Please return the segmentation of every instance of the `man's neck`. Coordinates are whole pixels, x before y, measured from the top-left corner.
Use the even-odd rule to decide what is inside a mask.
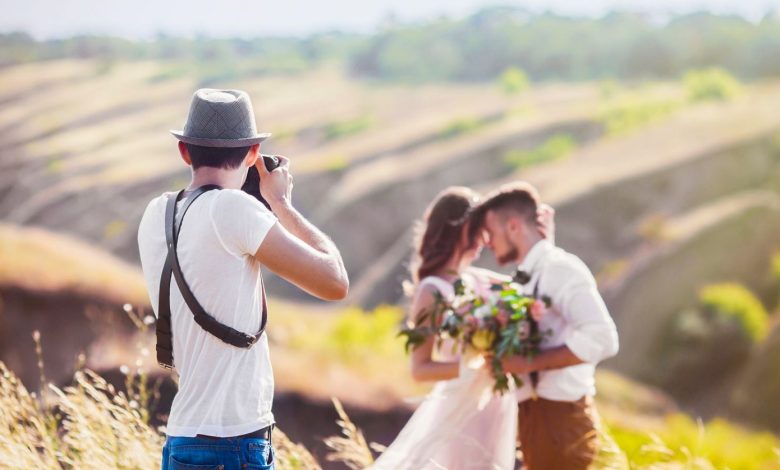
[[[203,167],[192,171],[191,181],[187,189],[190,191],[205,185],[217,185],[226,189],[240,189],[243,183],[244,175],[240,168],[231,170],[208,167]]]
[[[517,260],[516,259],[516,264],[521,264],[525,260],[527,256],[534,247],[535,246],[544,239],[537,234],[530,234],[524,241],[522,245],[523,249],[519,249],[519,256]]]

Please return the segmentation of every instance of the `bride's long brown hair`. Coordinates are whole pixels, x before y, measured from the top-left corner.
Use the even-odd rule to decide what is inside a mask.
[[[447,188],[437,195],[427,208],[422,221],[417,223],[414,247],[414,256],[410,268],[412,279],[415,285],[422,279],[438,271],[447,264],[458,249],[462,239],[463,227],[467,222],[469,211],[478,203],[478,194],[469,188],[456,186]]]

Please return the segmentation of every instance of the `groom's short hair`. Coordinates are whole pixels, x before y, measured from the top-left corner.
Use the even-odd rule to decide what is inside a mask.
[[[507,212],[521,216],[528,222],[535,222],[540,199],[538,192],[531,184],[524,181],[518,181],[503,185],[496,190],[487,194],[481,203],[472,210],[470,218],[470,236],[473,240],[483,228],[486,215],[490,210],[502,213]]]

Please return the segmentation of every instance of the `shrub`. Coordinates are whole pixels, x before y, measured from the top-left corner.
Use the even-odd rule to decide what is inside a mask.
[[[724,101],[729,100],[740,94],[742,88],[740,83],[735,77],[725,70],[720,68],[706,68],[708,69],[693,70],[686,73],[683,80],[690,100],[695,102],[712,100],[717,101]]]
[[[523,70],[516,67],[508,67],[501,75],[499,81],[504,92],[511,95],[526,91],[530,86],[530,82],[527,75]]]
[[[521,168],[534,165],[545,162],[558,160],[566,157],[573,152],[575,145],[574,139],[570,136],[565,134],[557,134],[547,139],[542,145],[530,150],[511,150],[504,155],[504,161],[509,165],[516,168]]]
[[[367,115],[363,115],[350,119],[337,121],[326,124],[324,130],[324,138],[327,140],[332,140],[360,133],[372,127],[373,121],[371,117]]]
[[[666,100],[639,98],[632,98],[628,99],[623,99],[609,105],[600,113],[599,120],[604,126],[608,135],[621,135],[640,127],[659,120],[669,115],[679,108],[679,103],[672,100]]]
[[[470,118],[459,118],[448,123],[439,134],[439,138],[448,138],[467,133],[472,132],[484,126],[484,122],[476,118],[468,117]]]
[[[741,285],[732,283],[725,283],[706,286],[699,292],[699,298],[703,307],[713,313],[719,320],[735,323],[752,341],[758,341],[765,338],[769,330],[769,315],[762,304],[748,289]]]

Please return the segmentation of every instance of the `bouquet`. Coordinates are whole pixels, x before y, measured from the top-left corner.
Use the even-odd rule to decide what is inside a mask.
[[[523,381],[516,375],[505,372],[501,360],[514,356],[533,357],[538,353],[541,342],[550,332],[540,332],[533,328],[533,322],[539,320],[552,303],[547,296],[538,299],[522,294],[520,285],[514,282],[505,282],[493,284],[483,293],[468,287],[459,279],[454,282],[455,295],[452,300],[447,300],[438,292],[434,293],[434,305],[419,314],[416,324],[412,327],[402,329],[399,335],[406,338],[405,346],[408,351],[421,345],[430,337],[434,337],[439,348],[445,339],[454,339],[456,351],[463,354],[476,352],[490,358],[490,369],[495,381],[494,390],[501,395],[509,389],[509,379],[519,388]]]

